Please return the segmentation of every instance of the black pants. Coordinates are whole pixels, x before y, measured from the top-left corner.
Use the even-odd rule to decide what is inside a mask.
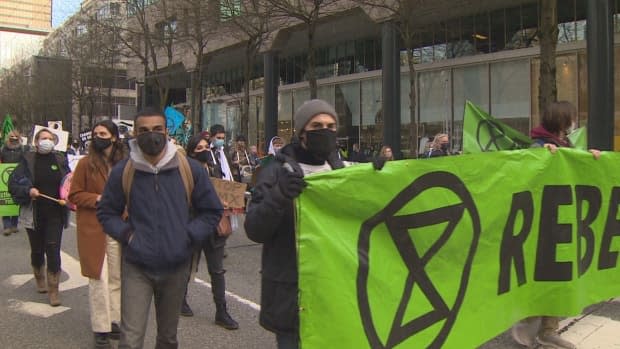
[[[63,226],[62,217],[59,215],[55,215],[43,213],[39,213],[36,218],[36,229],[26,229],[31,247],[31,265],[36,268],[41,267],[45,265],[45,256],[47,259],[47,270],[53,273],[59,272],[61,268],[61,259],[60,254]]]
[[[214,302],[216,304],[225,304],[225,277],[224,275],[226,271],[223,267],[224,251],[227,237],[221,237],[217,235],[217,231],[213,233],[216,234],[205,241],[201,249],[196,252],[198,255],[198,261],[200,258],[200,254],[204,252],[207,263],[208,272],[211,279],[212,290]],[[187,295],[187,287],[184,294]]]
[[[224,251],[227,237],[221,237],[217,235],[217,232],[214,232],[215,236],[207,240],[204,244],[202,249],[205,255],[209,275],[211,279],[213,298],[215,304],[225,304],[225,279],[224,275],[226,271],[223,267]]]

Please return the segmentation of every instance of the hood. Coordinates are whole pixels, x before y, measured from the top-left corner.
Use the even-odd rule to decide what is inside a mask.
[[[170,141],[166,144],[166,148],[164,150],[165,154],[156,165],[153,165],[146,160],[143,153],[137,143],[137,139],[132,139],[129,141],[130,153],[130,158],[133,160],[135,168],[140,171],[156,174],[162,170],[178,167],[178,161],[171,161],[176,160],[175,156],[177,152],[177,147]]]
[[[558,146],[563,147],[571,147],[570,141],[562,139],[546,130],[541,124],[530,131],[530,137],[535,140],[538,139],[544,140],[547,143],[552,143]]]
[[[268,152],[268,154],[275,155],[276,153],[274,148],[273,143],[275,139],[282,139],[282,138],[278,136],[273,136],[269,143]]]

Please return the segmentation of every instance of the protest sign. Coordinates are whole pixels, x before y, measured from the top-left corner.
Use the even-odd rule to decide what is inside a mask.
[[[211,177],[210,179],[214,187],[221,202],[228,208],[245,208],[245,192],[247,187],[247,183],[241,183],[232,181],[224,180],[217,178]]]
[[[296,219],[299,266],[300,331],[302,348],[475,348],[506,330],[520,319],[536,315],[569,316],[579,314],[586,306],[620,295],[620,269],[617,264],[620,245],[620,153],[603,152],[597,161],[587,152],[562,147],[553,155],[545,148],[445,157],[433,160],[407,160],[390,162],[379,172],[368,163],[306,177],[308,186],[296,201]]]
[[[5,164],[0,164],[0,216],[15,216],[19,215],[19,206],[14,203],[8,190],[8,182],[10,174],[12,173],[17,164],[15,163],[7,163]]]

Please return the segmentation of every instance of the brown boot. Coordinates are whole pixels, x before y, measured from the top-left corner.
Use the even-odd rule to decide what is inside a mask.
[[[47,288],[45,275],[46,271],[45,270],[45,266],[42,266],[38,268],[37,267],[33,267],[33,273],[36,281],[37,291],[39,293],[45,293],[47,292]]]
[[[59,290],[58,286],[59,286],[60,271],[56,273],[52,273],[48,271],[47,276],[48,290],[49,302],[51,306],[59,306],[61,303],[59,297]]]

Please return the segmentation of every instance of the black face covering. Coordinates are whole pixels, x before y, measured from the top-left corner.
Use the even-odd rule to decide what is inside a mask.
[[[309,152],[319,159],[326,160],[331,153],[335,151],[337,147],[336,136],[336,131],[325,128],[318,130],[306,131],[306,147]]]
[[[447,152],[449,147],[449,143],[441,143],[441,146],[440,144],[441,149],[443,152]]]
[[[195,153],[195,159],[201,162],[202,163],[206,163],[208,160],[209,156],[209,152],[205,150],[206,151],[203,151]]]
[[[166,138],[165,134],[157,132],[146,132],[141,134],[136,137],[138,145],[142,152],[150,156],[154,156],[160,154],[166,145]]]
[[[112,142],[110,138],[103,138],[95,137],[92,141],[93,146],[95,150],[100,151],[102,151],[107,148],[112,144]]]

